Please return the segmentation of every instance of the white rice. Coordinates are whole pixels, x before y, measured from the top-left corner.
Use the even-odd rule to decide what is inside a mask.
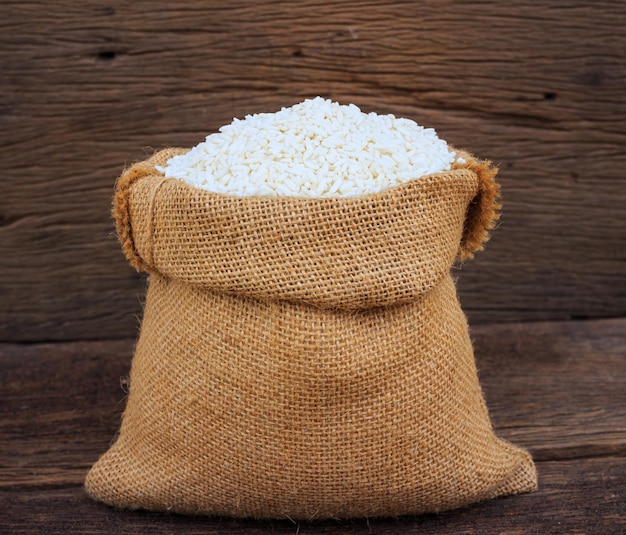
[[[390,115],[364,114],[355,104],[343,105],[317,97],[274,113],[262,113],[246,116],[244,120],[235,119],[185,154],[171,158],[159,169],[166,177],[180,179],[193,186],[217,193],[241,196],[349,197],[378,192],[413,179],[450,169],[456,155],[433,129],[423,127],[411,120]]]

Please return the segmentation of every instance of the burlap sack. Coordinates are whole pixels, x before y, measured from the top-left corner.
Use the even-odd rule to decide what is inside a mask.
[[[120,507],[242,517],[314,518],[398,515],[446,510],[480,500],[536,489],[536,473],[529,454],[494,436],[477,377],[467,323],[459,305],[450,269],[456,258],[465,259],[481,248],[497,216],[495,168],[464,153],[467,164],[375,194],[349,199],[239,198],[204,192],[163,176],[154,168],[177,151],[168,150],[130,168],[118,181],[114,212],[123,248],[132,265],[151,274],[144,315],[130,375],[130,391],[118,440],[87,474],[86,489],[93,498]]]

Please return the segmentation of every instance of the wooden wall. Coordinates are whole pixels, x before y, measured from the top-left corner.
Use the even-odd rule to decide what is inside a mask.
[[[453,1],[335,2],[318,0],[286,1],[137,1],[59,0],[1,1],[0,12],[0,340],[29,341],[134,337],[145,283],[125,262],[115,237],[109,214],[113,182],[124,166],[164,146],[192,146],[232,118],[289,105],[320,94],[345,103],[354,102],[365,111],[394,113],[433,127],[449,142],[499,163],[504,205],[502,221],[485,251],[456,271],[462,301],[472,323],[626,315],[626,3],[619,1]]]

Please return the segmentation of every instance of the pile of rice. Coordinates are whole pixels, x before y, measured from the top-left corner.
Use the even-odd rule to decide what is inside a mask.
[[[180,179],[193,186],[217,193],[239,196],[348,197],[378,192],[413,179],[450,169],[456,155],[433,129],[423,127],[411,120],[390,115],[364,114],[355,104],[343,105],[317,97],[273,113],[262,113],[246,116],[244,120],[235,119],[185,154],[171,158],[159,169],[166,177]]]

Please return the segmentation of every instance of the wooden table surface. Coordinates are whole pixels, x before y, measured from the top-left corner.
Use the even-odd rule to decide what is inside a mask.
[[[88,467],[107,449],[117,431],[125,396],[121,383],[128,371],[134,343],[130,340],[33,344],[0,344],[0,533],[82,534],[95,533],[135,534],[172,533],[200,534],[235,533],[319,533],[521,534],[618,534],[626,531],[626,319],[590,321],[485,325],[472,329],[479,372],[496,431],[502,437],[529,449],[537,462],[540,488],[536,493],[497,499],[445,514],[401,518],[292,523],[288,520],[261,521],[195,517],[116,510],[90,500],[81,486]]]

